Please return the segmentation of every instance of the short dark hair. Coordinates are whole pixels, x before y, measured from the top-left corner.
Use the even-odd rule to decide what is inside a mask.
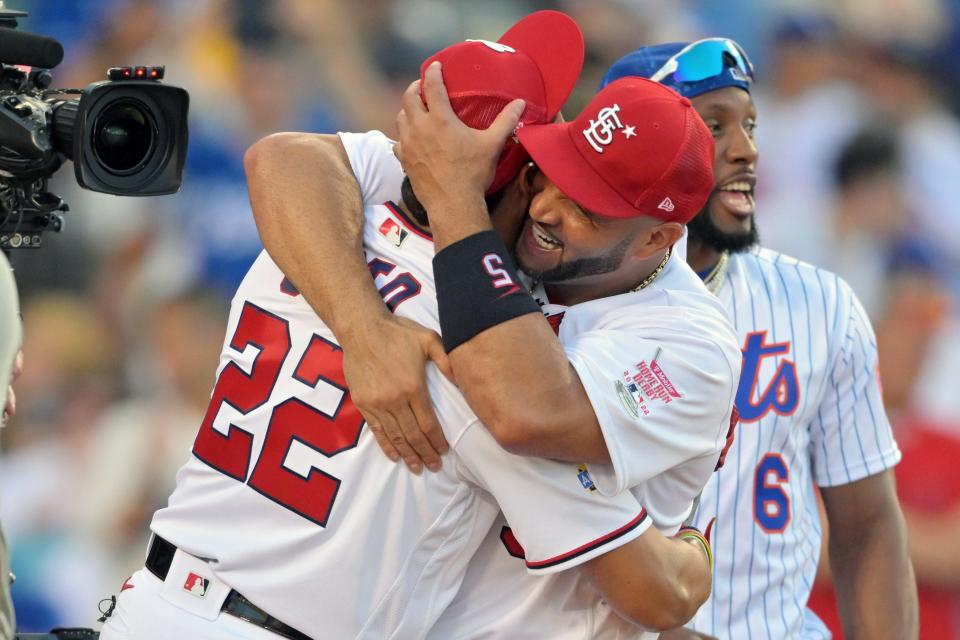
[[[404,204],[416,222],[424,226],[429,226],[429,222],[428,213],[420,202],[415,193],[410,180],[408,176],[404,176],[401,188],[401,198]],[[494,193],[485,196],[486,205],[489,213],[492,213],[502,200],[506,192],[508,184]]]

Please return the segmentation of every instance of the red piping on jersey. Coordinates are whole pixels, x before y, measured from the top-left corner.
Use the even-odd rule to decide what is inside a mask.
[[[432,242],[433,240],[432,234],[421,229],[404,213],[402,209],[393,202],[388,201],[383,204],[399,219],[399,220],[403,226],[413,233]]]
[[[647,518],[647,513],[645,509],[642,509],[639,515],[633,520],[623,526],[608,534],[568,552],[554,557],[539,561],[526,561],[526,566],[531,569],[541,569],[550,567],[562,563],[593,550],[633,530]]]

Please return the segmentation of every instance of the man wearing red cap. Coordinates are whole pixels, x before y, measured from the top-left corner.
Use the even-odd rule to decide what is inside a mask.
[[[469,561],[501,510],[508,516],[531,569],[545,573],[582,565],[606,598],[635,620],[665,627],[691,616],[709,588],[709,547],[695,531],[673,541],[650,529],[651,520],[637,496],[616,487],[657,472],[624,460],[596,470],[596,486],[588,471],[567,463],[514,456],[500,449],[452,384],[433,368],[427,378],[452,451],[439,474],[415,475],[381,455],[345,380],[343,353],[330,327],[321,323],[297,289],[264,252],[254,264],[235,296],[217,382],[191,457],[180,473],[168,506],[155,514],[146,566],[127,581],[101,638],[276,638],[423,637],[455,594]],[[400,169],[383,134],[341,136],[367,205],[363,240],[367,289],[373,274],[376,303],[428,326],[438,326],[430,261],[435,249],[424,231],[406,218],[414,212],[386,201],[400,198]],[[605,410],[636,417],[642,412],[682,415],[700,426],[684,479],[688,495],[712,471],[726,437],[737,355],[732,337],[729,350],[719,346],[699,356],[696,367],[723,368],[725,375],[698,381],[697,390],[684,382],[691,356],[680,348],[652,350],[623,381],[619,371],[597,372],[614,395]],[[550,12],[523,20],[498,43],[467,43],[480,67],[487,59],[524,50],[523,30],[545,31],[571,60],[544,82],[543,110],[524,121],[512,106],[494,121],[489,133],[502,136],[485,164],[491,175],[477,187],[481,201],[506,137],[520,119],[530,126],[551,120],[573,84],[583,55],[579,30],[563,15]],[[664,318],[677,306],[659,284],[690,280],[667,255],[679,229],[638,224],[653,245],[646,255],[625,258],[631,272],[642,262],[660,265],[627,289],[645,289],[644,294],[662,302]],[[709,295],[696,289],[684,293],[705,324],[696,325],[721,336],[729,332]],[[496,290],[514,276],[503,253],[482,258]],[[516,95],[480,93],[478,117],[491,119]],[[711,181],[709,155],[690,171],[700,206]],[[544,323],[536,303],[507,289],[501,309],[531,311]],[[689,507],[689,497],[671,511],[656,510],[676,529]],[[529,187],[514,180],[502,196],[503,206],[523,196]],[[609,233],[596,248],[583,243],[591,258],[616,239]],[[664,127],[689,118],[675,108]],[[722,399],[704,406],[696,401],[701,393]],[[640,107],[623,102],[633,120]],[[567,87],[558,93],[552,87],[558,77]],[[585,353],[583,367],[600,364]],[[702,127],[690,134],[709,140]],[[361,291],[349,303],[363,305]]]
[[[669,248],[682,235],[682,224],[700,209],[711,186],[711,139],[689,102],[648,81],[627,81],[600,96],[575,123],[546,127],[524,124],[519,135],[547,168],[542,172],[528,168],[499,195],[495,224],[512,227],[502,211],[530,211],[517,252],[523,268],[539,277],[534,289],[551,320],[545,323],[539,306],[517,283],[508,252],[496,238],[483,201],[484,186],[490,182],[506,131],[498,121],[482,134],[460,125],[443,96],[436,98],[439,69],[431,64],[424,72],[429,114],[421,105],[417,86],[407,94],[399,128],[420,133],[403,136],[399,154],[407,161],[418,193],[429,194],[432,187],[460,191],[463,203],[478,204],[472,219],[462,218],[468,207],[455,206],[445,226],[443,199],[430,199],[432,238],[440,249],[434,265],[444,342],[455,360],[477,342],[498,334],[508,353],[498,361],[509,365],[498,384],[477,390],[470,382],[471,369],[489,370],[497,344],[473,351],[475,359],[457,371],[459,383],[498,441],[522,451],[522,435],[510,427],[525,423],[555,437],[556,450],[579,443],[580,480],[590,493],[617,494],[630,488],[653,501],[654,522],[665,531],[675,531],[689,510],[690,502],[716,464],[717,454],[727,435],[738,354],[722,312],[686,265],[670,258]],[[351,252],[338,251],[336,217],[351,208],[352,198],[330,204],[331,194],[319,187],[314,196],[332,209],[323,225],[326,241],[303,229],[286,235],[289,241],[326,246],[305,255],[337,256],[328,270],[294,263],[289,271],[331,322],[351,340],[347,354],[361,343],[375,308],[362,310],[358,293],[370,283],[356,280],[353,305],[335,304],[309,276],[344,272]],[[384,169],[372,158],[392,155],[389,143],[374,151],[376,134],[357,139],[341,135],[364,202],[378,202]],[[258,175],[265,167],[249,162],[252,201],[264,229],[287,214],[270,203],[271,195],[289,196],[287,189],[261,190],[283,175]],[[524,534],[505,508],[533,572],[566,567],[566,558],[543,559],[525,544]],[[408,229],[406,262],[421,245],[422,226]],[[442,158],[446,173],[429,173],[444,147],[462,153],[455,162]],[[418,156],[415,141],[428,139],[446,142]],[[576,589],[576,576],[569,573],[562,579],[543,582]],[[568,352],[556,349],[551,325],[558,326]],[[595,210],[588,214],[565,195],[567,189]],[[404,202],[408,209],[419,210],[407,180]],[[459,79],[447,79],[447,90],[456,106]],[[304,193],[309,182],[299,175],[288,188]],[[574,426],[594,425],[594,431],[578,441]],[[375,431],[385,427],[384,414],[367,418]],[[278,140],[275,149],[290,157],[290,140]],[[298,251],[272,245],[281,260]],[[394,299],[392,286],[379,287],[388,304]],[[551,160],[556,152],[569,154],[562,165]],[[495,414],[503,406],[511,407],[505,421]],[[501,535],[519,553],[510,532]],[[547,446],[534,454],[554,456]],[[331,278],[340,284],[352,275]],[[464,620],[453,623],[464,633]],[[322,168],[336,172],[336,162]]]

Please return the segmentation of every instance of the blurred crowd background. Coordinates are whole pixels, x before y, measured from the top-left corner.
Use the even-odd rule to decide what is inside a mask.
[[[896,470],[924,604],[922,638],[960,638],[960,424],[960,154],[960,0],[558,0],[546,3],[529,0],[9,0],[6,6],[32,12],[21,27],[57,37],[67,49],[53,86],[78,88],[101,78],[109,65],[165,64],[167,81],[190,90],[190,145],[182,192],[164,198],[121,198],[80,191],[68,164],[51,187],[71,204],[63,233],[46,237],[44,249],[13,254],[23,301],[25,370],[17,386],[18,412],[2,434],[0,513],[12,547],[15,599],[21,631],[47,630],[54,625],[93,625],[99,600],[113,592],[143,561],[150,516],[167,499],[178,467],[185,461],[212,387],[230,296],[260,247],[245,191],[241,156],[250,144],[273,131],[392,130],[400,93],[417,75],[420,61],[436,49],[467,37],[496,38],[517,18],[535,9],[558,8],[575,17],[585,33],[588,63],[566,112],[573,115],[588,100],[608,64],[637,45],[723,35],[743,43],[757,70],[756,101],[759,107],[758,223],[763,244],[830,269],[850,281],[876,325],[886,403],[906,460]],[[829,617],[829,597],[821,593],[816,606]]]

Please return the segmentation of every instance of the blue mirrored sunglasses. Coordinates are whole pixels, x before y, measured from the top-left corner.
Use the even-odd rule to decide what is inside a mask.
[[[743,81],[750,82],[753,78],[753,67],[746,55],[736,43],[726,38],[710,38],[693,42],[671,57],[649,78],[653,81],[660,82],[672,73],[675,82],[696,82],[721,75],[725,68],[737,69],[743,76]]]

